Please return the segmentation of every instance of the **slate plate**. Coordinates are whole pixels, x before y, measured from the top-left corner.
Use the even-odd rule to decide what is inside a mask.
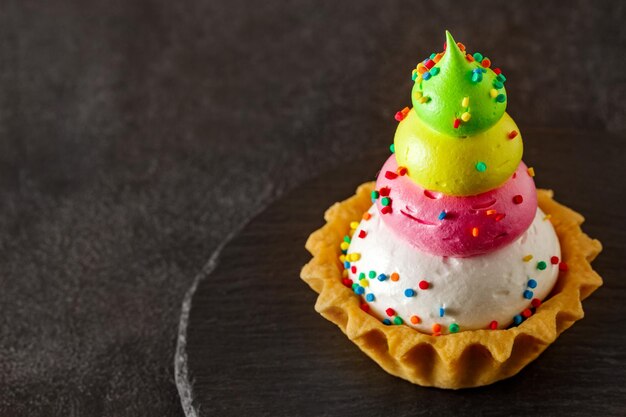
[[[331,203],[350,197],[359,183],[373,179],[388,153],[370,154],[302,185],[270,205],[240,231],[207,266],[190,291],[184,305],[176,361],[178,388],[187,416],[303,416],[530,415],[606,416],[621,415],[626,411],[626,382],[624,321],[626,314],[626,290],[618,271],[625,245],[624,216],[619,207],[624,187],[614,176],[624,171],[620,160],[626,150],[623,140],[600,133],[580,133],[531,129],[525,133],[526,152],[525,161],[536,169],[538,186],[556,189],[556,199],[585,214],[584,231],[604,242],[605,250],[593,264],[606,283],[584,303],[587,317],[568,330],[534,362],[513,378],[482,388],[454,391],[419,387],[387,374],[353,345],[336,326],[319,316],[313,308],[317,294],[299,279],[300,268],[311,258],[303,246],[308,235],[323,224],[323,212]]]

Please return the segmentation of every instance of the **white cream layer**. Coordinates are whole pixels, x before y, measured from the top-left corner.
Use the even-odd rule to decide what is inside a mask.
[[[361,287],[357,292],[363,292],[362,296],[369,303],[371,313],[383,320],[388,318],[393,324],[396,317],[400,317],[405,324],[427,333],[433,333],[433,325],[440,324],[442,333],[449,333],[451,324],[458,324],[459,331],[489,328],[491,322],[496,321],[498,328],[507,328],[513,321],[514,317],[531,306],[531,299],[543,300],[550,292],[558,278],[558,264],[551,264],[551,257],[555,256],[560,259],[560,245],[553,227],[539,208],[533,222],[527,231],[514,242],[498,250],[485,255],[467,258],[455,258],[436,256],[417,250],[387,227],[376,207],[371,207],[369,211],[371,218],[360,223],[353,235],[348,251],[348,258],[360,256],[359,260],[350,262],[350,268],[356,267],[356,274],[350,270],[349,277]],[[420,281],[428,282],[428,289],[420,289]],[[411,316],[419,317],[419,323],[411,323]],[[391,279],[392,272],[399,275],[397,282]],[[359,238],[360,230],[367,232],[365,237]],[[386,310],[390,308],[395,311],[390,317]],[[366,275],[365,281],[359,279],[362,272]],[[541,270],[541,262],[545,263],[545,269]],[[531,289],[533,279],[537,285]]]

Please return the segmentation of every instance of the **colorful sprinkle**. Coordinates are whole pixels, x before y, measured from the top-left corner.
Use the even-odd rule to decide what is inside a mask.
[[[461,116],[461,120],[464,122],[468,122],[471,118],[471,114],[468,112],[464,112]]]
[[[382,208],[381,211],[382,214],[388,214],[392,212],[392,210],[390,206],[386,206]]]
[[[359,275],[359,280],[364,280],[366,277],[365,273],[363,272],[362,271]]]
[[[432,75],[431,74],[430,72],[425,72],[423,75],[423,79],[427,81],[428,80],[430,79]]]
[[[479,231],[478,227],[473,227],[472,230],[472,236],[474,237],[478,237],[479,235]]]
[[[347,250],[349,248],[350,244],[350,243],[344,241],[340,244],[340,248],[343,250]]]
[[[351,240],[350,236],[346,235],[345,235],[343,239],[344,241],[345,242],[350,243],[351,241]]]
[[[350,223],[350,228],[354,230],[355,229],[359,226],[359,223],[355,221],[354,221]]]
[[[528,262],[533,259],[533,255],[529,254],[525,256],[521,259],[525,262]]]
[[[383,321],[382,319],[382,323],[386,325],[391,325],[391,321],[387,318],[386,317]]]
[[[391,281],[394,281],[395,282],[399,280],[399,278],[400,278],[398,273],[394,272],[395,273],[392,273],[390,277]]]
[[[360,238],[365,238],[367,236],[367,232],[363,230],[360,230],[358,236]]]
[[[403,324],[403,319],[401,317],[397,316],[398,317],[395,317],[393,321],[395,323],[393,324],[399,325]]]
[[[542,261],[539,261],[537,264],[537,269],[541,270],[545,270],[547,266],[546,262]]]
[[[491,62],[488,58],[484,58],[481,63],[482,66],[486,68],[489,68],[491,66]]]
[[[432,76],[436,76],[440,71],[440,68],[438,67],[434,67],[429,71]]]
[[[444,307],[440,307],[439,310],[439,317],[444,317],[445,313],[445,309]]]
[[[453,128],[455,128],[455,129],[459,128],[460,124],[461,124],[461,120],[459,118],[455,118],[453,122]]]
[[[424,280],[421,280],[418,284],[419,288],[422,290],[426,290],[428,289],[430,285],[428,281]]]
[[[374,294],[368,293],[370,294],[367,294],[365,298],[366,298],[366,301],[371,302],[372,302],[376,299],[375,298]]]
[[[462,99],[462,101],[461,106],[465,108],[469,106],[469,97],[467,96]]]
[[[525,290],[523,294],[523,296],[525,299],[529,299],[529,300],[533,298],[533,292],[529,290]]]
[[[351,262],[360,260],[361,258],[361,254],[356,252],[347,255],[347,259]]]
[[[515,325],[520,325],[523,320],[522,316],[521,315],[517,315],[513,317],[513,321]]]
[[[527,308],[522,311],[522,316],[526,318],[528,318],[532,315],[532,311],[529,309]]]
[[[398,176],[398,174],[394,172],[390,171],[386,171],[385,174],[385,178],[392,180],[397,178]]]
[[[371,214],[369,212],[365,212],[362,217],[363,220],[367,220],[366,221],[371,219]]]
[[[459,325],[455,323],[453,323],[449,325],[449,329],[450,333],[457,333],[459,330]]]
[[[518,136],[518,131],[514,130],[510,132],[509,132],[508,137],[509,139],[513,139]]]
[[[390,317],[394,316],[395,314],[395,310],[391,308],[387,308],[385,311],[386,314]]]
[[[481,172],[485,172],[487,168],[487,166],[483,161],[476,163],[475,167],[477,171]]]
[[[382,282],[388,279],[388,276],[384,274],[380,274],[377,279]]]
[[[433,333],[440,333],[441,331],[441,325],[437,323],[436,323],[432,325],[432,329]]]
[[[466,56],[467,61],[472,62],[474,61],[474,57],[473,59],[472,55],[468,54]]]
[[[496,102],[500,103],[504,103],[506,100],[506,96],[503,94],[497,94],[499,95],[495,98]]]
[[[369,270],[368,277],[372,279],[376,277],[376,272],[372,270],[370,272]]]
[[[497,97],[498,93],[496,89],[491,89],[489,93],[491,98],[493,98]]]
[[[475,83],[481,82],[483,78],[482,74],[478,72],[473,72],[471,77],[471,81]]]
[[[406,107],[396,113],[395,116],[395,120],[397,120],[399,122],[403,120],[406,117],[410,110],[409,107]]]
[[[516,204],[521,204],[523,202],[523,198],[522,195],[515,195],[513,198],[513,203]]]
[[[354,291],[357,295],[361,295],[364,294],[365,290],[365,288],[363,286],[357,285],[356,289]]]
[[[498,71],[496,74],[497,74],[496,77],[497,80],[503,83],[506,81],[506,77],[500,72],[498,68],[499,73]],[[495,72],[495,70],[493,71]]]
[[[389,206],[391,202],[391,199],[388,197],[383,197],[381,200],[381,204],[384,206]]]
[[[395,153],[395,144],[391,144],[389,147],[389,148],[391,152],[391,153]]]
[[[533,300],[532,298],[531,304],[534,308],[538,308],[541,304],[541,300],[537,299],[539,298],[534,298]]]
[[[404,295],[407,297],[414,297],[416,295],[416,291],[412,289],[409,288],[404,291]]]
[[[506,216],[506,214],[504,213],[500,213],[495,216],[495,221],[498,222],[505,218]]]
[[[559,258],[556,256],[552,256],[550,259],[551,264],[555,265],[559,263]]]
[[[398,175],[403,176],[407,174],[408,170],[406,167],[401,166],[399,167],[398,167],[396,171]]]
[[[390,192],[390,188],[386,187],[384,187],[380,189],[380,195],[384,197],[385,197],[389,196]]]
[[[421,320],[418,316],[414,315],[410,317],[410,322],[413,324],[418,324],[422,321]]]
[[[501,89],[505,86],[502,83],[496,80],[494,80],[493,83],[494,88],[499,89]]]
[[[446,213],[447,212],[443,211],[438,215],[438,220],[440,220],[440,221],[446,218]]]
[[[501,74],[501,69],[499,68],[495,68],[494,67],[493,72],[497,75]]]
[[[348,278],[344,278],[343,280],[342,278],[342,283],[347,287],[352,287],[353,283],[353,281],[352,280]]]
[[[537,281],[533,279],[529,279],[527,283],[527,286],[532,289],[536,288],[537,286]]]
[[[528,169],[527,167],[527,172],[530,177],[535,177],[535,172],[533,167],[529,167]]]
[[[548,215],[545,215],[543,219],[544,221],[546,220],[550,220],[552,216],[551,214],[546,214]]]
[[[430,70],[435,64],[435,62],[431,59],[427,59],[425,63],[424,64],[426,68]]]
[[[492,330],[496,330],[498,327],[498,322],[494,320],[490,322],[489,327]]]
[[[483,60],[483,55],[481,53],[477,52],[473,54],[473,56],[474,60],[480,62]]]
[[[363,302],[360,306],[361,309],[366,312],[369,312],[370,308],[368,304],[364,303]]]

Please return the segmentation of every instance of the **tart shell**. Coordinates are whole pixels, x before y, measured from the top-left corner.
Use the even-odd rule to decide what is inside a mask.
[[[360,308],[361,299],[342,283],[342,266],[339,260],[340,244],[350,228],[350,222],[359,220],[371,205],[370,194],[376,183],[371,182],[360,185],[355,195],[330,207],[325,214],[326,225],[309,235],[305,248],[314,256],[302,269],[301,278],[319,295],[315,307],[316,311],[339,327],[360,349],[389,373],[419,385],[455,389],[487,385],[516,374],[549,346],[562,332],[584,316],[581,301],[602,285],[602,279],[592,268],[590,263],[602,249],[600,242],[585,235],[580,227],[584,219],[581,215],[555,201],[551,190],[537,190],[539,207],[548,214],[560,241],[562,260],[568,265],[560,274],[552,293],[537,309],[533,315],[518,326],[503,330],[470,330],[439,336],[425,334],[405,325],[387,326]]]

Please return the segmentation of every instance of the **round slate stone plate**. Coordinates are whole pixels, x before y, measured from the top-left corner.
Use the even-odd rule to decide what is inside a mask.
[[[625,317],[625,289],[618,279],[618,260],[626,238],[624,232],[606,224],[606,218],[615,214],[623,186],[615,186],[610,170],[617,169],[626,147],[617,140],[615,152],[608,154],[591,145],[607,138],[601,134],[576,135],[569,132],[530,130],[525,137],[527,149],[542,149],[525,153],[525,162],[536,169],[538,186],[556,189],[556,199],[587,215],[586,232],[604,242],[605,250],[593,265],[605,279],[605,286],[583,303],[587,317],[568,330],[534,362],[513,378],[486,387],[456,391],[420,387],[387,374],[350,342],[337,327],[317,314],[313,308],[317,295],[299,277],[300,269],[311,257],[303,247],[308,235],[323,225],[323,212],[332,204],[352,195],[357,185],[373,178],[389,153],[371,154],[303,184],[273,203],[240,230],[209,263],[199,276],[184,302],[176,360],[177,383],[183,406],[188,416],[320,416],[513,415],[618,415],[624,412],[626,379],[623,364],[625,338],[619,321]]]

